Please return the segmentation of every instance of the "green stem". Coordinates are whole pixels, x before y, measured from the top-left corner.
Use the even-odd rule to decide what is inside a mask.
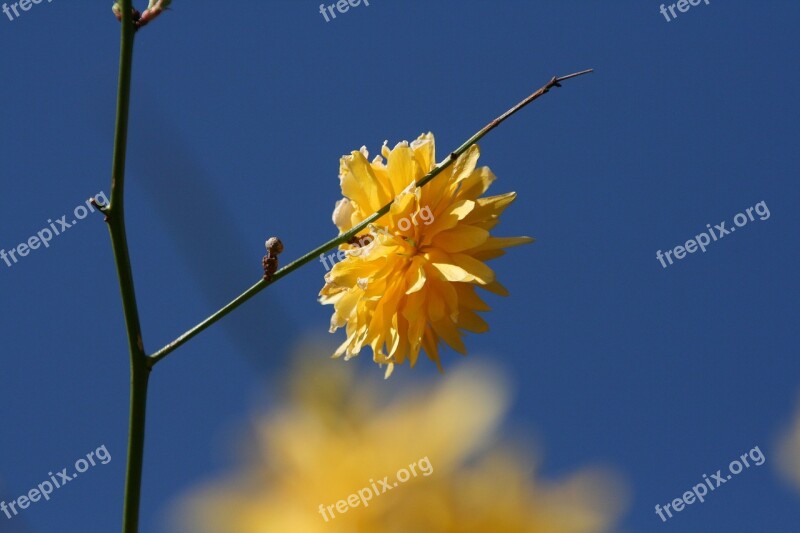
[[[107,218],[121,294],[131,363],[131,388],[128,450],[122,532],[127,533],[136,533],[138,529],[144,444],[146,406],[148,379],[150,370],[143,344],[126,233],[124,210],[124,186],[133,48],[135,27],[132,18],[132,0],[119,1],[122,12],[119,73],[110,204],[105,213]]]
[[[347,232],[328,241],[280,269],[268,280],[260,280],[225,306],[159,350],[148,357],[149,367],[153,366],[176,349],[218,321],[268,286],[334,247],[346,242],[387,213],[394,202],[393,200]],[[422,187],[448,167],[460,156],[492,130],[512,115],[553,88],[560,86],[560,82],[591,72],[592,68],[565,76],[553,78],[545,85],[492,121],[466,141],[416,183],[416,187]]]

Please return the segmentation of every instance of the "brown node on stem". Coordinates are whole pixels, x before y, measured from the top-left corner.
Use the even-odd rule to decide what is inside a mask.
[[[265,281],[269,281],[278,269],[278,255],[283,251],[284,247],[281,241],[276,237],[271,237],[264,243],[267,251],[266,255],[262,258],[262,265],[264,270],[264,274],[263,278]]]

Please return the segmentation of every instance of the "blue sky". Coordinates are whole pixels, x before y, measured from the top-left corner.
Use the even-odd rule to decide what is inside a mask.
[[[473,357],[495,362],[513,377],[517,395],[507,430],[532,432],[544,451],[543,475],[557,477],[596,463],[621,471],[633,493],[624,531],[797,531],[800,496],[777,478],[771,456],[777,434],[789,421],[800,394],[797,336],[799,195],[797,21],[800,7],[792,1],[703,3],[667,23],[655,1],[576,2],[373,0],[326,23],[316,2],[300,0],[221,2],[175,0],[173,10],[138,34],[134,59],[128,175],[128,230],[146,346],[152,352],[257,280],[265,237],[279,234],[291,259],[333,236],[330,212],[339,195],[337,173],[341,154],[435,132],[440,156],[554,75],[594,67],[596,73],[565,83],[483,140],[481,161],[497,174],[494,192],[518,191],[498,230],[504,235],[533,235],[537,243],[514,250],[492,265],[512,296],[491,301],[490,332],[467,339]],[[0,532],[114,531],[119,525],[127,425],[128,367],[118,290],[106,228],[95,214],[9,267],[0,261],[0,415],[0,499],[12,499],[103,444],[113,457],[9,522],[0,515]],[[10,250],[109,185],[118,53],[118,26],[105,3],[56,1],[37,4],[12,21],[0,13],[0,249]],[[325,268],[313,262],[262,294],[159,365],[151,383],[142,531],[162,531],[163,515],[176,494],[231,467],[230,435],[238,432],[286,371],[289,351],[301,336],[326,335],[330,310],[315,302]],[[757,445],[767,460],[665,524],[652,512],[656,503],[664,504]],[[664,269],[655,252],[666,251],[763,200],[771,212]],[[436,377],[433,364],[397,371],[398,383]],[[364,356],[351,363],[381,376]],[[457,364],[457,354],[445,354],[445,367]]]

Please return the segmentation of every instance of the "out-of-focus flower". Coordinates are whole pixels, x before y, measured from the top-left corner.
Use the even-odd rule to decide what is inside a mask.
[[[783,475],[800,490],[800,411],[799,409],[792,424],[785,432],[779,443],[777,465]]]
[[[496,375],[485,368],[455,371],[433,385],[387,398],[385,386],[379,387],[367,377],[355,379],[349,365],[313,364],[296,373],[290,385],[290,402],[258,421],[251,457],[232,479],[207,486],[186,497],[179,507],[180,531],[196,533],[269,533],[273,532],[324,533],[582,533],[610,531],[621,509],[621,490],[612,477],[598,471],[582,472],[565,480],[549,483],[536,478],[536,465],[521,451],[497,441],[497,430],[506,409],[505,385]],[[418,475],[401,484],[341,513],[335,506],[383,479],[399,479],[398,471],[426,457],[431,475]],[[323,515],[320,507],[334,506]]]
[[[374,362],[388,365],[386,375],[407,359],[413,367],[421,349],[441,368],[438,348],[440,339],[460,353],[467,353],[461,338],[462,330],[478,333],[486,331],[489,325],[476,313],[490,309],[475,291],[476,286],[504,296],[507,292],[484,261],[504,255],[504,248],[532,242],[530,237],[499,238],[490,236],[490,231],[499,221],[499,216],[515,199],[516,193],[482,197],[496,177],[487,167],[476,168],[480,150],[474,145],[426,186],[415,187],[416,182],[436,166],[434,136],[428,132],[411,143],[401,142],[391,150],[384,144],[381,155],[369,162],[366,147],[343,157],[340,163],[340,180],[343,197],[337,204],[332,218],[342,234],[395,198],[391,210],[358,236],[359,244],[347,244],[339,248],[347,254],[326,276],[326,283],[320,294],[320,302],[334,305],[330,331],[346,326],[347,339],[334,354],[348,359],[358,354],[365,345],[372,348]],[[364,247],[365,238],[375,240]]]

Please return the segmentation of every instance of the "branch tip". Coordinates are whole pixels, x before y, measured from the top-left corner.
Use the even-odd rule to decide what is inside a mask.
[[[558,77],[554,77],[554,81],[556,86],[560,86],[559,82],[580,76],[586,74],[591,73],[594,71],[593,67],[585,70],[574,73],[564,76]]]

